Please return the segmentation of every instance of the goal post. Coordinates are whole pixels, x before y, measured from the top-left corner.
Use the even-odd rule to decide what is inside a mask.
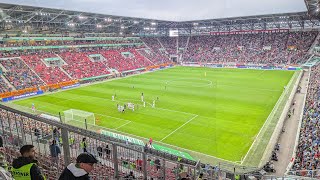
[[[88,125],[92,125],[95,126],[95,117],[94,113],[81,110],[73,109],[69,109],[69,110],[64,111],[63,110],[64,120],[65,123],[79,126],[85,125],[86,122]]]

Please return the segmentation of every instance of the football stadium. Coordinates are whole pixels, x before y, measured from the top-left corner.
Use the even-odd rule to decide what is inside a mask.
[[[319,33],[320,2],[316,0],[293,0],[287,3],[263,2],[249,3],[242,0],[233,3],[229,0],[225,2],[213,1],[194,3],[177,1],[168,6],[163,2],[142,1],[137,4],[126,0],[117,2],[94,1],[42,2],[28,0],[0,2],[0,123],[0,179],[47,179],[51,180],[86,179],[140,179],[144,180],[159,179],[179,180],[222,179],[318,179],[320,175],[320,133],[320,50]],[[124,4],[131,7],[127,10]]]

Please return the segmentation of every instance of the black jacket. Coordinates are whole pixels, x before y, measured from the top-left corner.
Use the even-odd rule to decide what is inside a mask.
[[[23,166],[31,163],[36,163],[39,161],[26,157],[19,157],[16,159],[14,159],[12,164],[13,168],[18,169]],[[44,180],[44,178],[38,166],[34,164],[34,166],[33,164],[30,170],[31,180]]]
[[[3,139],[1,135],[0,138],[0,147],[3,147]]]
[[[77,168],[73,162],[66,167],[62,173],[59,178],[59,180],[90,180],[90,178],[87,172],[80,168]]]

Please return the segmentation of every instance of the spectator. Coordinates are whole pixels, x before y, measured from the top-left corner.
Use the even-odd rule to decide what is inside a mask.
[[[106,145],[105,151],[108,159],[109,157],[110,159],[111,150],[110,150],[108,145]]]
[[[35,150],[33,145],[25,145],[21,147],[20,152],[20,153],[22,156],[17,158],[13,160],[12,169],[12,173],[13,177],[17,180],[24,179],[39,180],[43,180],[45,179],[40,170],[37,164],[38,161],[34,159],[35,157]]]
[[[139,156],[136,161],[136,164],[137,170],[142,171],[143,162],[140,158]]]
[[[98,156],[101,157],[102,157],[102,153],[103,149],[102,149],[101,145],[97,147]]]
[[[132,171],[130,171],[130,173],[126,176],[123,178],[126,180],[131,180],[136,179]]]
[[[155,161],[155,163],[157,171],[161,168],[160,160],[157,158]]]
[[[203,178],[203,173],[200,173],[200,174],[197,180],[202,180]]]
[[[80,146],[83,151],[83,152],[87,152],[87,145],[86,138],[83,138],[81,144],[80,142]]]
[[[54,127],[52,134],[53,132],[53,138],[57,141],[55,142],[59,142],[60,136],[60,134],[59,129],[55,128]]]
[[[1,135],[0,138],[0,148],[3,147],[3,139]]]
[[[56,140],[52,140],[52,143],[49,148],[50,148],[50,153],[52,158],[54,162],[54,163],[58,165],[59,155],[60,153],[61,155],[61,151],[59,147],[56,142]]]
[[[37,140],[40,136],[40,132],[36,127],[34,130],[34,134],[37,138]]]
[[[90,179],[89,174],[94,168],[94,164],[98,163],[98,161],[92,154],[88,153],[82,153],[77,157],[76,162],[77,163],[72,163],[67,166],[63,171],[59,178],[59,180],[88,180]]]

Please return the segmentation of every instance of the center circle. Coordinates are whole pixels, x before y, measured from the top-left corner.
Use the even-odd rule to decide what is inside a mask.
[[[178,78],[180,79],[175,79],[167,81],[166,82],[167,85],[177,87],[203,87],[210,86],[214,83],[211,81],[206,79],[194,78]]]

